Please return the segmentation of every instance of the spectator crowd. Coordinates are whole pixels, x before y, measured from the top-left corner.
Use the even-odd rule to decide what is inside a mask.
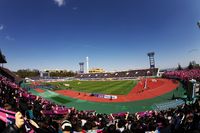
[[[110,78],[118,80],[116,79],[127,79],[131,78],[129,79],[136,78],[146,76],[156,76],[158,72],[158,68],[153,68],[155,69],[145,69],[135,70],[123,71],[111,73],[110,72],[104,73],[94,73],[82,74],[78,74],[76,77],[76,78],[81,79],[91,79],[89,80],[93,79],[97,80],[98,79],[106,79]]]
[[[200,81],[200,69],[190,69],[192,70],[188,69],[186,69],[184,70],[169,71],[168,71],[163,74],[163,77],[170,78],[175,78],[180,80],[187,81],[193,79],[198,80],[196,81]]]
[[[192,133],[196,133],[200,132],[200,101],[198,100],[193,104],[189,105],[185,104],[174,109],[170,109],[162,111],[154,111],[156,110],[134,113],[125,112],[114,114],[104,114],[98,113],[94,111],[79,111],[74,108],[70,108],[60,105],[54,103],[44,99],[41,97],[28,93],[28,91],[20,87],[5,77],[1,76],[0,77],[0,132],[7,133],[29,132],[32,133],[75,133],[143,133],[147,132],[166,133],[184,133],[188,132]],[[184,74],[178,74],[175,72],[172,74],[182,78],[189,74],[189,75],[196,76],[196,71],[198,71],[197,76],[200,72],[199,70],[196,70],[188,72],[184,72]],[[169,73],[165,75],[169,75]]]

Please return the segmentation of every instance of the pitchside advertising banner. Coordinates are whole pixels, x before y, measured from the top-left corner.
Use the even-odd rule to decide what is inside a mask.
[[[117,99],[117,96],[111,95],[98,94],[93,94],[95,97],[109,99]]]
[[[109,95],[99,94],[93,94],[95,97],[107,99],[117,99],[117,96],[113,95]]]
[[[104,98],[107,99],[117,99],[117,96],[111,95],[104,95]]]

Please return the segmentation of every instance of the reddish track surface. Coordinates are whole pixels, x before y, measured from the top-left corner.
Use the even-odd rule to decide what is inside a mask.
[[[45,91],[39,88],[36,88],[35,91],[36,91],[40,93],[46,92]]]
[[[180,83],[171,80],[165,79],[156,79],[156,82],[153,82],[152,79],[148,79],[147,82],[147,87],[148,88],[144,89],[144,83],[145,81],[143,80],[139,82],[138,83],[130,92],[129,94],[125,95],[117,95],[118,98],[117,99],[109,100],[111,99],[98,98],[94,96],[90,96],[90,94],[88,93],[79,92],[70,90],[60,90],[54,91],[57,93],[62,95],[67,96],[78,99],[90,101],[97,102],[127,102],[141,100],[153,98],[164,94],[169,92],[177,88],[179,84]]]

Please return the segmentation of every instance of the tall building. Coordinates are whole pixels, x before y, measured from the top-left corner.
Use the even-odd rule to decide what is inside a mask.
[[[100,68],[92,68],[94,69],[90,69],[89,72],[90,73],[104,73],[105,72],[104,69]]]

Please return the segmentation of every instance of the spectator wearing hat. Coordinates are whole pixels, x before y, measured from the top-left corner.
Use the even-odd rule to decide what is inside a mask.
[[[71,133],[72,127],[71,122],[67,121],[69,120],[64,120],[61,124],[62,132],[65,133]]]

